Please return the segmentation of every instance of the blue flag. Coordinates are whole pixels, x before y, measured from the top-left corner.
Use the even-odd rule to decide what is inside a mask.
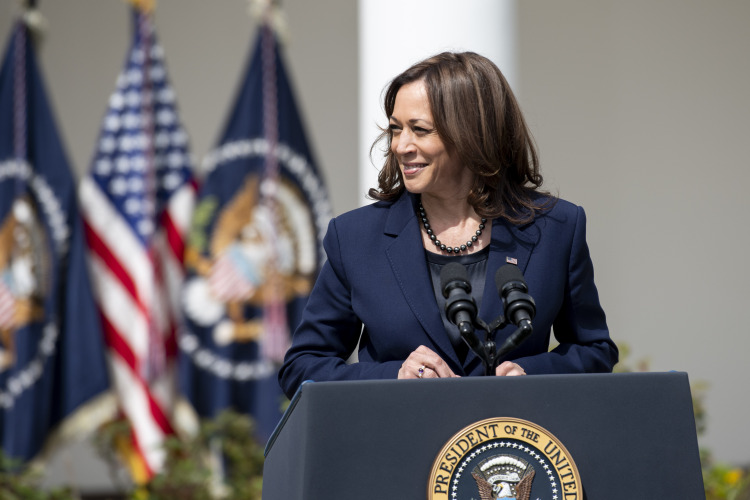
[[[11,457],[29,460],[39,452],[50,432],[66,418],[109,387],[101,332],[85,265],[82,226],[77,207],[76,188],[45,92],[27,27],[19,21],[13,30],[0,71],[0,435],[4,452]]]
[[[204,166],[208,173],[200,190],[186,249],[186,282],[182,293],[186,324],[179,341],[181,388],[201,416],[213,416],[222,409],[231,408],[254,416],[261,437],[268,437],[278,421],[283,400],[277,381],[277,369],[290,343],[290,334],[300,321],[301,312],[324,257],[322,241],[331,213],[327,192],[312,156],[273,32],[266,25],[260,29],[245,77],[219,145],[207,155]]]

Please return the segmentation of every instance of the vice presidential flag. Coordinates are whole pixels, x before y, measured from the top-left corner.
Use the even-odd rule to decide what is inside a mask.
[[[3,452],[12,457],[29,461],[40,451],[51,431],[72,415],[85,416],[79,411],[109,388],[100,327],[85,266],[83,232],[77,205],[75,185],[56,127],[27,27],[20,20],[13,29],[0,70],[0,436]]]
[[[187,275],[184,293],[186,327],[180,338],[180,365],[181,387],[200,415],[211,416],[228,407],[253,415],[258,423],[261,436],[269,436],[279,418],[282,399],[276,375],[324,255],[321,242],[332,212],[326,190],[309,148],[274,33],[266,25],[260,29],[241,88],[218,146],[207,155],[204,166],[208,173],[202,184],[186,252]]]
[[[171,419],[175,389],[176,330],[179,319],[178,294],[183,277],[183,236],[188,227],[195,194],[186,134],[177,117],[174,93],[168,81],[162,48],[158,44],[150,16],[140,10],[135,13],[134,38],[103,121],[90,171],[80,185],[80,196],[87,231],[89,262],[95,287],[96,302],[101,313],[111,369],[122,415],[132,424],[132,448],[127,456],[133,477],[138,482],[144,482],[160,470],[164,459],[163,441],[173,430]]]

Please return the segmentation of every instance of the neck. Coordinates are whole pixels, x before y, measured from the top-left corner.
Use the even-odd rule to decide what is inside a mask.
[[[463,224],[472,220],[479,222],[480,218],[476,213],[473,207],[466,201],[466,197],[445,198],[437,197],[433,195],[421,195],[420,200],[425,210],[429,215],[431,222],[436,223],[442,223],[447,226],[454,226]]]

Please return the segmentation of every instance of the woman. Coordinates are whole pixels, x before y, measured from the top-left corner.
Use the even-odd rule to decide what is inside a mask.
[[[485,370],[481,359],[465,345],[456,327],[446,319],[439,278],[442,265],[457,261],[467,268],[480,318],[488,324],[502,313],[502,302],[492,282],[498,268],[508,262],[515,263],[524,274],[537,308],[532,335],[502,359],[494,373],[500,376],[551,373],[609,372],[617,361],[617,349],[609,335],[593,278],[593,269],[585,238],[585,216],[582,208],[539,191],[542,181],[534,145],[518,105],[503,75],[491,61],[474,53],[443,53],[416,64],[394,79],[387,90],[384,103],[389,125],[381,136],[389,145],[377,188],[368,192],[377,202],[332,219],[324,243],[328,259],[321,272],[279,374],[281,386],[290,398],[304,380],[320,381],[389,378],[428,378],[479,375]],[[496,333],[498,346],[515,330],[512,324]],[[551,329],[560,345],[548,353]],[[357,345],[358,362],[346,363]]]

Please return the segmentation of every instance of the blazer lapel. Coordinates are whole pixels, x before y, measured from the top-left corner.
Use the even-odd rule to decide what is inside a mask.
[[[421,240],[421,232],[411,195],[404,195],[391,206],[385,226],[384,233],[394,239],[386,250],[387,257],[405,300],[431,340],[443,352],[437,352],[442,357],[448,356],[456,366],[460,366],[458,358],[447,336],[435,298]]]
[[[504,312],[502,303],[495,282],[495,274],[500,267],[509,263],[515,263],[521,271],[525,272],[532,251],[539,239],[539,229],[534,221],[521,227],[513,225],[503,220],[495,219],[492,225],[490,248],[481,307],[478,315],[485,323],[490,324]],[[467,373],[473,371],[477,365],[481,365],[481,358],[471,351],[465,361],[464,366]],[[495,340],[500,344],[504,338]],[[484,335],[483,331],[478,334]]]
[[[507,222],[495,219],[493,222],[487,271],[481,309],[478,316],[489,323],[502,313],[502,304],[495,283],[495,274],[500,267],[509,263],[516,264],[523,274],[528,264],[531,253],[539,238],[539,229],[534,221],[524,226],[514,226]]]

